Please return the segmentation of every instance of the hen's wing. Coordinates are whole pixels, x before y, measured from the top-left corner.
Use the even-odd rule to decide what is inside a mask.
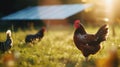
[[[106,25],[104,25],[101,27],[100,28],[95,35],[97,38],[99,42],[105,41],[106,39],[106,37],[108,33],[108,25],[104,24]]]
[[[32,42],[35,38],[34,36],[36,35],[34,35],[30,34],[25,37],[25,42],[28,43]]]

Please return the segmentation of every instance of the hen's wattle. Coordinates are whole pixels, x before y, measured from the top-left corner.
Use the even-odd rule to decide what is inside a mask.
[[[96,34],[88,34],[85,30],[83,26],[80,22],[81,21],[77,20],[74,22],[74,26],[76,29],[74,33],[74,35],[73,39],[76,46],[82,53],[86,58],[87,61],[87,59],[90,54],[94,54],[98,52],[100,49],[100,44],[101,42],[106,40],[106,37],[108,33],[108,26],[106,25],[104,25],[101,27],[100,28],[97,32]]]

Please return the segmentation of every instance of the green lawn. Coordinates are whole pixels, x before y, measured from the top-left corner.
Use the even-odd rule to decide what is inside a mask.
[[[120,42],[120,36],[119,38],[120,32],[119,27],[116,27],[116,36],[112,38],[111,29],[110,27],[110,33],[107,40],[108,41],[102,42],[101,46],[102,46],[101,50],[96,54],[89,57],[89,63],[87,63],[84,61],[85,59],[83,55],[81,53],[75,46],[73,41],[73,37],[74,29],[70,28],[71,29],[59,30],[46,30],[44,38],[40,41],[42,42],[37,42],[34,44],[25,44],[24,40],[25,36],[29,33],[34,33],[38,31],[36,30],[31,30],[33,31],[28,30],[24,31],[20,30],[17,32],[13,32],[12,30],[12,35],[14,42],[12,49],[9,51],[15,56],[15,60],[14,61],[15,67],[94,67],[96,65],[96,61],[102,58],[105,58],[108,54],[108,50],[109,50],[113,47],[111,46],[116,46],[118,48],[117,51],[119,53],[118,55],[120,58],[120,45],[119,40]],[[94,33],[98,30],[98,28],[88,27],[86,27],[87,32]],[[0,41],[4,41],[6,39],[5,34],[5,32],[1,32],[0,35]],[[4,64],[3,59],[4,55],[8,53],[7,51],[5,54],[2,54],[1,55],[0,66],[4,66],[5,62]]]

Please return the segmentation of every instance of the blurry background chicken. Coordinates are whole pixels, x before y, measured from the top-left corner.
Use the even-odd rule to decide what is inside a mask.
[[[7,37],[5,42],[0,42],[0,51],[3,52],[7,51],[12,47],[13,43],[13,41],[11,35],[11,30],[7,30],[6,35]]]
[[[97,53],[100,49],[100,44],[101,42],[106,40],[106,38],[108,31],[108,26],[107,25],[103,25],[97,32],[96,34],[88,34],[85,30],[83,26],[80,22],[80,20],[76,20],[74,23],[74,26],[76,29],[74,33],[74,38],[73,36],[74,42],[76,46],[82,53],[86,58],[86,60],[88,60],[88,56],[91,54],[93,54]]]
[[[25,38],[25,42],[28,43],[32,43],[37,40],[39,41],[43,38],[45,30],[45,27],[43,27],[35,34],[28,34]]]

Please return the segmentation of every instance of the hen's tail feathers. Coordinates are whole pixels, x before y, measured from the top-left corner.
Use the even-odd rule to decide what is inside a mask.
[[[99,42],[105,41],[107,36],[108,36],[109,29],[108,28],[109,26],[105,24],[106,25],[104,25],[101,27],[100,28],[96,34],[95,34],[97,37]]]

